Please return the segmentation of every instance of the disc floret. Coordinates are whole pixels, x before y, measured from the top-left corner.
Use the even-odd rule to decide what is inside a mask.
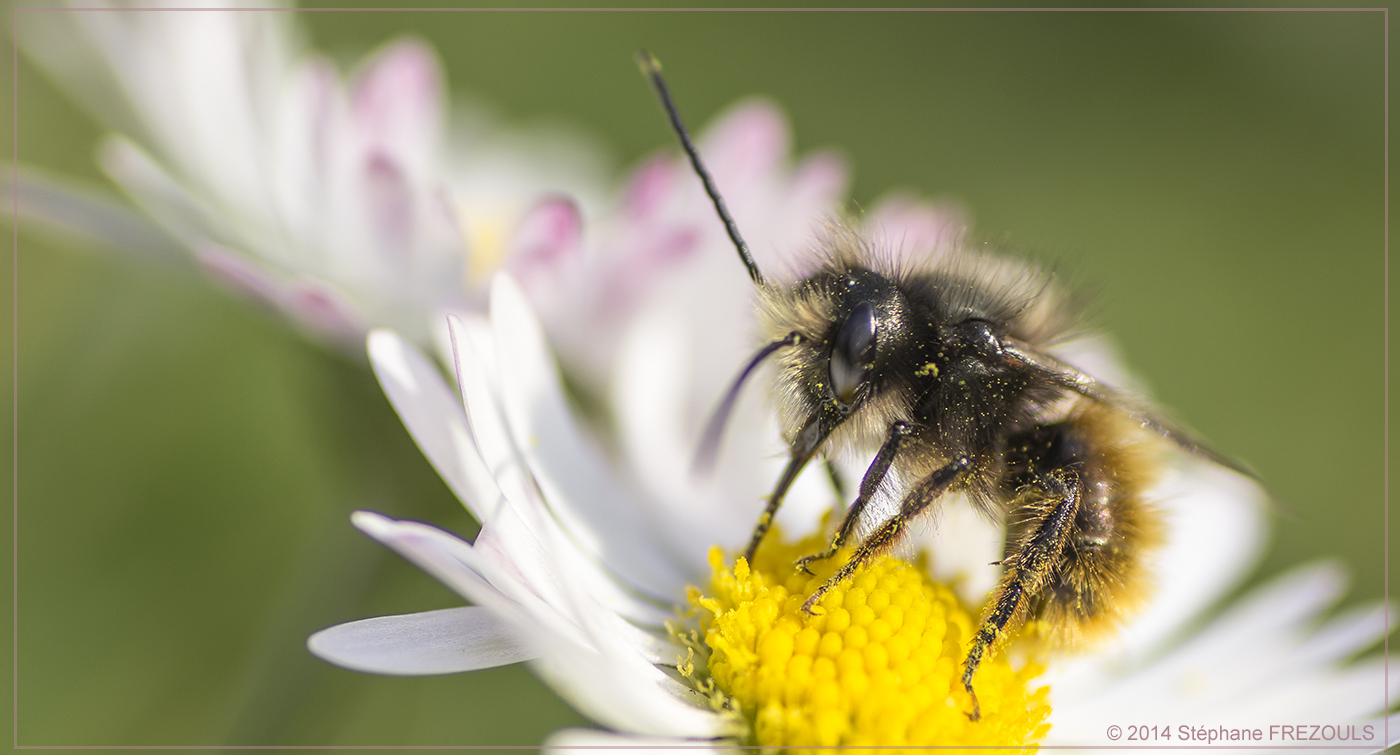
[[[982,715],[979,721],[968,720],[973,703],[961,685],[961,666],[976,628],[975,618],[947,586],[933,582],[922,568],[895,557],[878,558],[822,597],[813,616],[802,612],[802,604],[850,554],[844,552],[812,566],[812,575],[793,568],[796,557],[814,551],[815,539],[786,546],[773,538],[759,553],[752,567],[741,557],[730,566],[717,547],[709,553],[713,575],[709,591],[692,590],[690,600],[701,612],[701,632],[712,682],[750,722],[754,744],[804,748],[841,745],[1017,745],[1029,752],[1049,728],[1048,687],[1030,688],[1041,667],[1030,661],[1015,669],[1001,652],[980,667],[976,684]]]

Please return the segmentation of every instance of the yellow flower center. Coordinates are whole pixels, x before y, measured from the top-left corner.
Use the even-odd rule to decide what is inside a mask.
[[[464,248],[469,257],[463,274],[465,286],[469,289],[486,280],[500,268],[505,259],[512,229],[520,219],[519,208],[512,206],[487,207],[478,202],[469,207],[460,204],[457,209],[458,222]]]
[[[982,662],[973,681],[981,707],[980,721],[969,720],[972,703],[961,682],[962,666],[977,625],[974,618],[947,586],[932,582],[923,569],[895,557],[879,557],[823,596],[816,616],[804,614],[800,606],[850,555],[849,549],[811,566],[814,576],[793,567],[796,558],[822,549],[818,537],[789,546],[771,536],[751,567],[742,559],[728,568],[718,547],[709,554],[714,575],[708,596],[692,588],[690,601],[701,610],[701,626],[710,678],[749,723],[755,744],[800,749],[819,746],[980,745],[1020,746],[1029,752],[1049,728],[1048,686],[1030,690],[1029,683],[1042,669],[1029,661],[1016,670],[1000,651]],[[693,664],[683,664],[682,671],[693,674]]]

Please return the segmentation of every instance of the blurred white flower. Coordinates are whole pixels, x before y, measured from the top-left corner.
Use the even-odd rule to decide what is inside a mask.
[[[431,48],[413,39],[390,42],[371,55],[346,82],[327,59],[304,51],[287,9],[177,3],[174,7],[92,7],[60,13],[25,14],[19,37],[26,50],[114,131],[101,145],[98,161],[110,177],[152,218],[217,279],[280,311],[313,336],[346,346],[356,346],[370,327],[390,326],[423,344],[443,312],[481,304],[485,282],[502,263],[510,235],[534,205],[568,192],[573,210],[600,197],[604,164],[582,140],[562,134],[509,132],[481,112],[458,112],[453,131],[445,127],[449,109],[441,69]],[[101,196],[25,170],[19,197],[23,215],[140,250],[154,242],[135,216]]]

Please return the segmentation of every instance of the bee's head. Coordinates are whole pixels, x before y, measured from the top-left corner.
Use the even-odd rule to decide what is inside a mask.
[[[818,335],[814,333],[810,343],[819,361],[825,361],[824,375],[815,376],[812,386],[820,401],[830,404],[843,415],[850,414],[877,390],[888,365],[890,354],[900,349],[906,333],[904,298],[892,283],[877,273],[858,268],[820,274],[810,283],[823,289],[817,300],[820,306],[828,309],[826,329]]]
[[[796,333],[797,344],[779,352],[778,405],[786,432],[799,447],[819,445],[832,432],[880,433],[905,410],[909,391],[901,389],[902,370],[896,369],[911,342],[907,303],[899,288],[889,279],[866,268],[852,265],[838,265],[819,271],[789,289],[769,293],[762,306],[765,331],[776,339]]]

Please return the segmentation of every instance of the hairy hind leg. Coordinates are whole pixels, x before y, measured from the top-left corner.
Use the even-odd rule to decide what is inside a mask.
[[[1009,514],[1027,519],[1026,535],[1003,562],[1004,574],[985,613],[968,654],[962,681],[973,702],[973,709],[969,716],[974,721],[980,719],[980,707],[971,681],[981,661],[1008,629],[1020,621],[1030,603],[1041,590],[1059,564],[1065,547],[1075,528],[1075,520],[1080,498],[1078,481],[1061,472],[1041,476],[1020,500],[1024,502]]]

